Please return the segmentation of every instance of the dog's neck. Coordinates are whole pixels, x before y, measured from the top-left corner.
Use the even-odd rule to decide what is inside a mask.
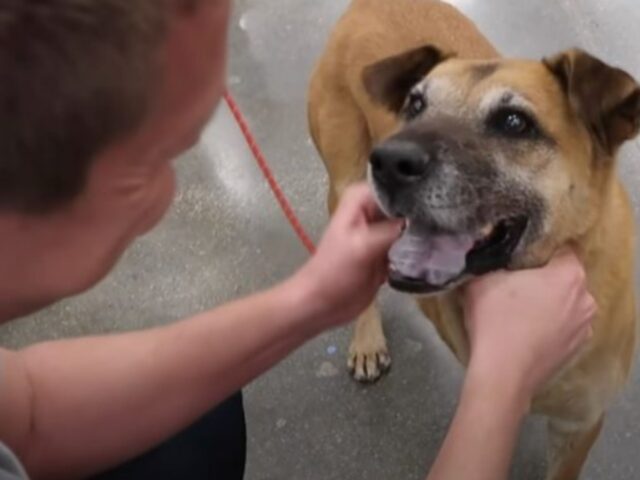
[[[634,253],[635,245],[635,233],[633,227],[633,210],[627,193],[622,183],[616,175],[607,180],[605,193],[601,198],[602,207],[598,209],[600,213],[590,229],[576,241],[575,246],[577,252],[584,265],[592,286],[592,291],[607,291],[594,283],[599,282],[605,282],[612,278],[623,280],[620,284],[628,285],[629,292],[616,292],[621,295],[633,294],[634,288],[635,257]],[[600,309],[605,311],[614,306],[617,298],[598,299]]]

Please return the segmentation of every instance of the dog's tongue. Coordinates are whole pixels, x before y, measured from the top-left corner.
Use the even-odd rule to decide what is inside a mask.
[[[475,239],[470,235],[465,234],[455,235],[429,235],[423,232],[416,233],[408,229],[393,246],[389,254],[389,258],[392,270],[409,279],[424,281],[433,286],[442,286],[460,275],[465,267],[467,253],[472,249]]]

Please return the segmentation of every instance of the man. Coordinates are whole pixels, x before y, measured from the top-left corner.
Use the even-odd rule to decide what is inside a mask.
[[[0,0],[0,69],[3,73],[0,106],[0,321],[7,321],[89,288],[102,278],[132,241],[160,221],[174,194],[174,176],[171,160],[195,142],[219,100],[223,87],[229,0]],[[46,343],[15,352],[0,351],[0,479],[25,477],[16,458],[32,478],[81,478],[100,474],[100,478],[242,478],[244,424],[238,397],[222,402],[315,334],[347,322],[369,303],[386,276],[386,253],[402,228],[397,221],[382,220],[368,187],[360,185],[349,191],[326,232],[315,256],[290,279],[270,290],[163,328],[126,334]],[[495,456],[485,478],[497,478],[507,464],[518,426],[533,392],[577,349],[587,334],[594,305],[585,288],[584,273],[574,257],[567,253],[542,271],[490,277],[471,289],[467,306],[473,354],[461,409],[431,478],[466,478],[456,474],[458,448]],[[486,442],[483,424],[469,421],[480,413],[501,416],[493,442]],[[499,380],[491,374],[507,363],[511,366]],[[505,330],[504,319],[522,318]]]

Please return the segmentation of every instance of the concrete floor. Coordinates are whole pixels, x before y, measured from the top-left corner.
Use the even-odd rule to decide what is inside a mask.
[[[384,311],[395,365],[391,374],[377,385],[363,388],[350,381],[344,369],[348,331],[332,332],[311,343],[245,390],[250,438],[247,480],[422,479],[435,455],[454,409],[462,372],[411,303],[398,294],[384,292]],[[92,292],[0,329],[0,345],[16,347],[41,339],[132,329],[166,323],[276,282],[295,270],[307,257],[281,214],[226,110],[222,107],[204,136],[202,143],[179,162],[180,194],[170,215],[159,228],[132,247],[114,273]],[[316,238],[326,221],[324,202],[326,183],[325,173],[308,139],[305,115],[305,92],[309,73],[333,23],[347,4],[347,0],[237,0],[231,33],[231,59],[229,82],[286,191],[306,225]],[[470,15],[505,54],[538,57],[578,44],[640,77],[639,41],[640,5],[636,0],[527,0],[457,0],[452,2]],[[636,372],[628,389],[611,410],[604,432],[592,454],[583,479],[640,479],[640,381]],[[514,479],[539,479],[544,471],[544,432],[541,422],[534,419],[526,424],[514,468]],[[640,207],[640,166],[637,162],[640,142],[626,147],[621,168],[633,194],[636,208]]]

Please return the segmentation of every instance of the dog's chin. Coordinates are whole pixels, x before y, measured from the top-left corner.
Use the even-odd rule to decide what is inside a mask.
[[[455,234],[430,233],[409,223],[402,236],[393,247],[390,253],[389,284],[395,290],[417,295],[431,295],[455,288],[474,276],[478,276],[494,271],[507,268],[511,265],[514,254],[519,248],[528,225],[528,219],[525,215],[507,218],[472,233],[467,232]]]

